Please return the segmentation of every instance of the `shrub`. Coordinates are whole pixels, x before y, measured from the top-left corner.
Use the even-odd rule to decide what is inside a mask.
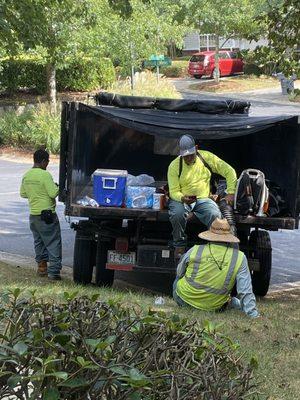
[[[97,296],[76,298],[74,294],[65,293],[65,303],[48,303],[33,296],[28,299],[20,298],[20,289],[15,289],[2,297],[0,324],[3,330],[1,335],[0,380],[0,398],[17,394],[19,398],[27,398],[36,399],[101,400],[142,399],[153,400],[170,399],[174,400],[219,399],[235,400],[253,397],[252,369],[250,365],[245,365],[236,353],[236,348],[229,339],[216,334],[212,325],[207,322],[205,329],[201,329],[194,323],[189,323],[175,315],[167,318],[164,313],[152,313],[142,314],[133,308],[129,309],[111,301],[109,304],[97,301]]]
[[[98,61],[88,59],[84,59],[73,61],[67,68],[57,71],[57,82],[58,90],[65,90],[86,91],[95,89],[100,87],[105,89],[115,81],[115,71],[112,63],[110,59],[106,58]]]
[[[272,76],[277,70],[278,66],[276,61],[277,57],[276,52],[271,48],[264,46],[259,46],[252,50],[246,50],[240,51],[244,59],[245,65],[244,70],[245,74],[253,74],[257,76],[263,75]]]
[[[167,77],[184,77],[188,75],[187,73],[188,63],[187,61],[173,61],[171,66],[163,67],[160,69],[161,73],[165,75]]]
[[[300,101],[300,89],[295,88],[293,92],[289,94],[289,99],[290,101],[299,103]]]
[[[95,89],[100,87],[106,89],[115,79],[115,73],[113,65],[110,59],[104,58],[96,61],[88,58],[81,58],[71,62],[68,66],[61,70],[57,70],[56,74],[58,90],[68,90],[83,91]],[[22,88],[34,89],[40,94],[46,93],[46,70],[40,59],[27,57],[20,57],[16,59],[5,59],[1,61],[2,69],[0,72],[0,87],[10,92],[14,92]]]
[[[31,108],[20,114],[14,111],[10,111],[5,113],[0,116],[0,142],[1,144],[33,150],[42,147],[46,147],[51,153],[58,153],[60,144],[60,114],[52,115],[49,109],[46,105],[39,105],[41,106]]]
[[[35,90],[42,95],[46,90],[46,75],[45,68],[38,59],[19,57],[21,58],[15,59],[5,59],[1,61],[2,69],[0,72],[0,87],[10,92],[14,92],[21,88],[37,89]]]
[[[173,84],[163,77],[159,77],[159,82],[157,82],[157,78],[155,74],[149,71],[143,71],[143,72],[135,74],[134,90],[132,94],[130,77],[124,80],[119,80],[112,85],[109,90],[112,92],[125,95],[129,95],[134,94],[134,95],[139,96],[164,97],[162,98],[181,98],[180,94],[178,93]]]
[[[245,62],[244,69],[244,74],[246,75],[250,75],[259,76],[263,74],[263,70],[257,65],[253,63],[251,63]]]

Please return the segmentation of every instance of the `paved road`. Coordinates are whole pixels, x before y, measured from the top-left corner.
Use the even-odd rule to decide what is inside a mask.
[[[19,198],[19,189],[21,178],[25,171],[30,168],[30,164],[0,160],[0,251],[16,254],[20,254],[29,257],[34,257],[32,238],[28,225],[28,211],[27,200]],[[273,265],[272,284],[300,281],[300,230],[293,231],[271,232],[273,247]],[[63,213],[63,204],[58,204],[58,213],[61,223],[63,242],[63,263],[67,266],[72,266],[72,258],[74,242],[74,234],[65,220]],[[53,175],[56,181],[58,179],[58,166],[49,164],[49,170]]]
[[[0,251],[4,251],[10,253],[21,254],[30,257],[34,257],[32,238],[28,223],[28,210],[27,200],[19,197],[19,188],[22,176],[31,166],[31,164],[6,161],[0,159]],[[61,225],[63,240],[63,255],[64,265],[72,266],[72,256],[74,241],[74,234],[65,220],[64,215],[64,208],[63,204],[59,203],[57,209]],[[53,174],[55,181],[58,181],[58,165],[52,165],[50,160],[49,171]]]
[[[250,110],[250,115],[265,115],[263,116],[272,115],[287,115],[293,114],[300,115],[300,103],[293,103],[289,102],[288,96],[281,95],[280,85],[276,88],[266,89],[237,93],[230,93],[230,92],[218,94],[205,92],[198,92],[200,91],[190,89],[191,85],[196,84],[202,81],[190,78],[185,78],[183,79],[177,79],[172,81],[178,91],[182,94],[183,98],[204,99],[210,99],[223,98],[250,101],[251,105]],[[226,78],[222,78],[222,80],[226,80]]]

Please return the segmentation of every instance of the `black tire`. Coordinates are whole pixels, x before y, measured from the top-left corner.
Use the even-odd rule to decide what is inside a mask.
[[[110,270],[106,269],[107,257],[107,251],[114,248],[114,241],[106,241],[108,242],[98,240],[97,246],[96,259],[96,271],[95,282],[97,286],[104,286],[108,287],[112,286],[114,279],[114,270]]]
[[[253,291],[255,295],[261,296],[265,296],[268,291],[270,282],[272,265],[272,250],[270,236],[267,231],[257,230],[259,231],[252,231],[250,235],[249,243],[250,249],[250,255],[251,253],[255,256],[253,257],[258,259],[260,264],[260,271],[253,271],[252,275],[252,279]]]
[[[201,79],[202,77],[202,75],[194,75],[194,78],[197,79]]]
[[[96,259],[96,244],[92,237],[89,233],[80,230],[76,232],[74,249],[73,268],[73,278],[74,282],[82,284],[88,284],[92,282],[93,269]]]

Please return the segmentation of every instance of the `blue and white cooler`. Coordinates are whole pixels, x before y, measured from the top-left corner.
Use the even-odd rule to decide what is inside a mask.
[[[125,195],[126,181],[128,173],[126,170],[102,169],[97,169],[93,174],[93,181],[94,199],[98,202],[100,206],[115,207],[121,207],[124,203]]]

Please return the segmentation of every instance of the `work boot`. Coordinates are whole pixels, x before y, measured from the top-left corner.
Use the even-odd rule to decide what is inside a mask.
[[[43,260],[38,263],[37,274],[40,276],[47,276],[47,261]]]
[[[179,246],[181,247],[175,247],[174,252],[174,258],[177,263],[179,260],[185,252],[185,247],[183,246]]]

